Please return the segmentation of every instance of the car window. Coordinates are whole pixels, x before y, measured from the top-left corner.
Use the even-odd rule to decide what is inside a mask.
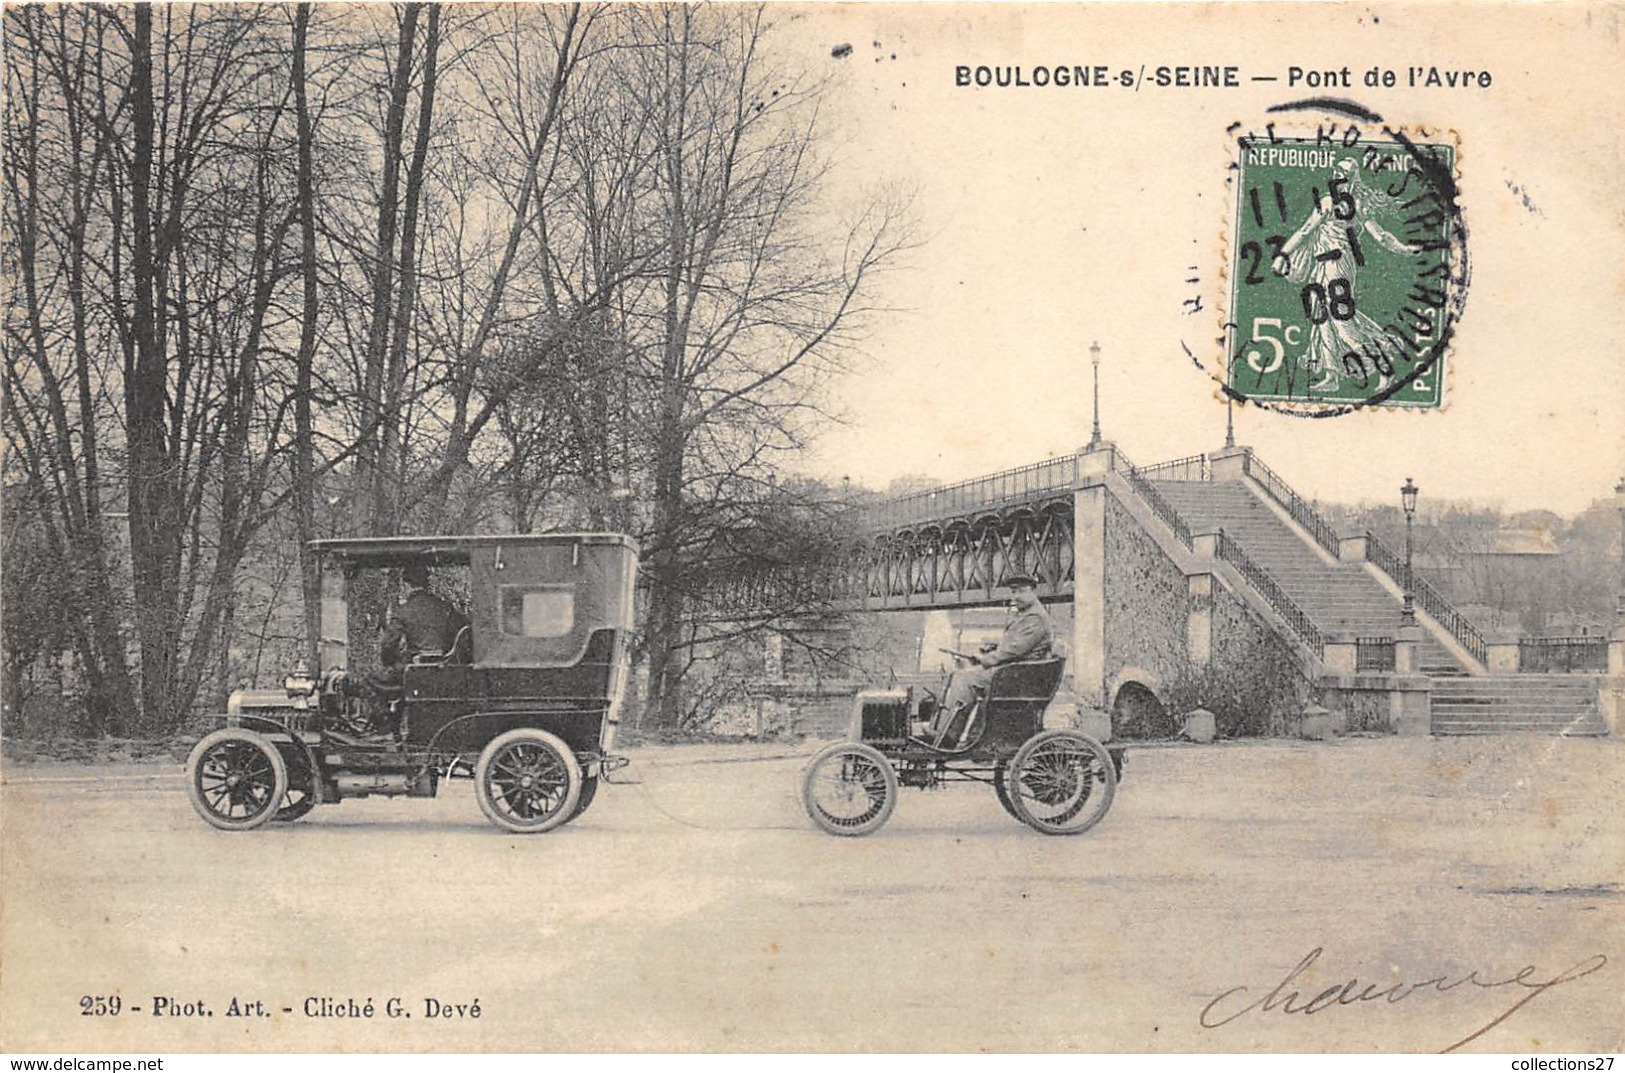
[[[573,585],[505,585],[500,587],[500,619],[502,632],[509,635],[536,638],[553,638],[568,635],[574,626],[574,596]]]

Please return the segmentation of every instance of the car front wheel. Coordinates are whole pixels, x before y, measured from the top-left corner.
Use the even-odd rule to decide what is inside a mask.
[[[229,831],[253,830],[271,820],[282,806],[290,784],[287,770],[279,749],[262,735],[246,729],[232,727],[213,732],[196,745],[189,756],[186,769],[188,795],[195,810],[210,826]]]
[[[871,833],[885,824],[895,807],[898,791],[898,779],[889,761],[876,748],[860,743],[839,743],[825,749],[814,757],[805,770],[802,782],[803,804],[809,816],[820,829],[837,836],[859,836]]]

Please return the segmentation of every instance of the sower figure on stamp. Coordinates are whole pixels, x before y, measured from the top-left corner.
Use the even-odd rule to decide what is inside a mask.
[[[463,631],[469,627],[469,619],[451,603],[429,589],[429,570],[423,563],[411,563],[402,570],[402,578],[408,589],[407,597],[396,610],[384,629],[379,651],[380,667],[364,676],[361,691],[365,696],[388,705],[402,696],[405,667],[421,654],[450,654],[461,642]]]
[[[1394,366],[1388,351],[1400,352],[1397,342],[1388,338],[1386,329],[1358,307],[1357,268],[1368,260],[1359,238],[1364,235],[1391,253],[1409,255],[1422,249],[1393,235],[1378,222],[1379,216],[1395,212],[1395,199],[1363,180],[1357,160],[1345,158],[1337,163],[1325,193],[1304,223],[1283,243],[1272,265],[1276,273],[1302,285],[1306,311],[1311,310],[1307,345],[1296,363],[1311,377],[1310,392],[1333,393],[1340,390],[1344,375],[1359,376],[1368,364],[1379,373],[1378,391],[1386,387]]]
[[[1006,627],[999,642],[985,644],[977,657],[959,656],[969,666],[962,666],[952,674],[941,708],[936,713],[928,732],[931,743],[940,743],[961,713],[971,707],[986,692],[996,666],[1019,661],[1050,658],[1054,627],[1051,617],[1038,598],[1036,579],[1021,574],[1008,579],[1015,616]]]

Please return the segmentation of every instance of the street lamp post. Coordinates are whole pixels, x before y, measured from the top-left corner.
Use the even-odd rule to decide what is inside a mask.
[[[1090,444],[1091,449],[1099,445],[1102,439],[1100,422],[1099,403],[1099,384],[1100,350],[1097,342],[1092,342],[1090,349],[1093,372],[1093,423]]]
[[[1416,623],[1414,604],[1413,559],[1413,522],[1419,489],[1408,476],[1401,489],[1402,503],[1406,520],[1406,547],[1403,604],[1401,628],[1414,627]]]
[[[1621,526],[1621,552],[1616,614],[1616,626],[1625,626],[1625,477],[1615,487],[1617,506],[1620,514]]]

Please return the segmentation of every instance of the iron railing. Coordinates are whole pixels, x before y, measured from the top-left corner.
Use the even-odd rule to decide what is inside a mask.
[[[1366,560],[1376,566],[1403,588],[1404,578],[1404,563],[1394,553],[1379,541],[1373,533],[1366,531]]]
[[[1519,651],[1518,670],[1525,673],[1606,673],[1608,664],[1608,640],[1604,637],[1545,637],[1521,639],[1518,644]]]
[[[1121,471],[1131,486],[1153,511],[1172,531],[1178,540],[1188,549],[1194,549],[1192,535],[1188,524],[1164,498],[1142,472],[1130,464]]]
[[[1204,453],[1159,463],[1138,470],[1139,474],[1149,480],[1189,482],[1211,482],[1212,472],[1209,456]]]
[[[1340,555],[1340,540],[1336,529],[1306,500],[1301,497],[1283,480],[1249,450],[1243,455],[1243,470],[1263,487],[1265,491],[1285,509],[1293,520],[1310,532],[1317,542],[1335,558]]]
[[[981,509],[995,508],[1028,500],[1034,495],[1071,489],[1076,483],[1077,465],[1075,456],[1069,455],[937,488],[910,494],[866,507],[861,511],[859,523],[864,530],[875,531],[897,528],[913,523],[951,518]]]
[[[1396,656],[1395,639],[1391,637],[1356,637],[1356,671],[1366,671],[1391,672],[1396,669]]]
[[[1416,604],[1424,610],[1448,632],[1481,664],[1487,663],[1487,643],[1481,632],[1439,592],[1425,580],[1416,576],[1413,569],[1411,579],[1411,588]],[[1405,586],[1405,563],[1369,530],[1366,534],[1366,559],[1384,572],[1403,590]]]
[[[1221,528],[1216,537],[1216,550],[1218,557],[1230,563],[1257,592],[1262,595],[1301,640],[1318,656],[1323,653],[1323,639],[1320,630],[1308,616],[1263,568],[1254,563]]]

